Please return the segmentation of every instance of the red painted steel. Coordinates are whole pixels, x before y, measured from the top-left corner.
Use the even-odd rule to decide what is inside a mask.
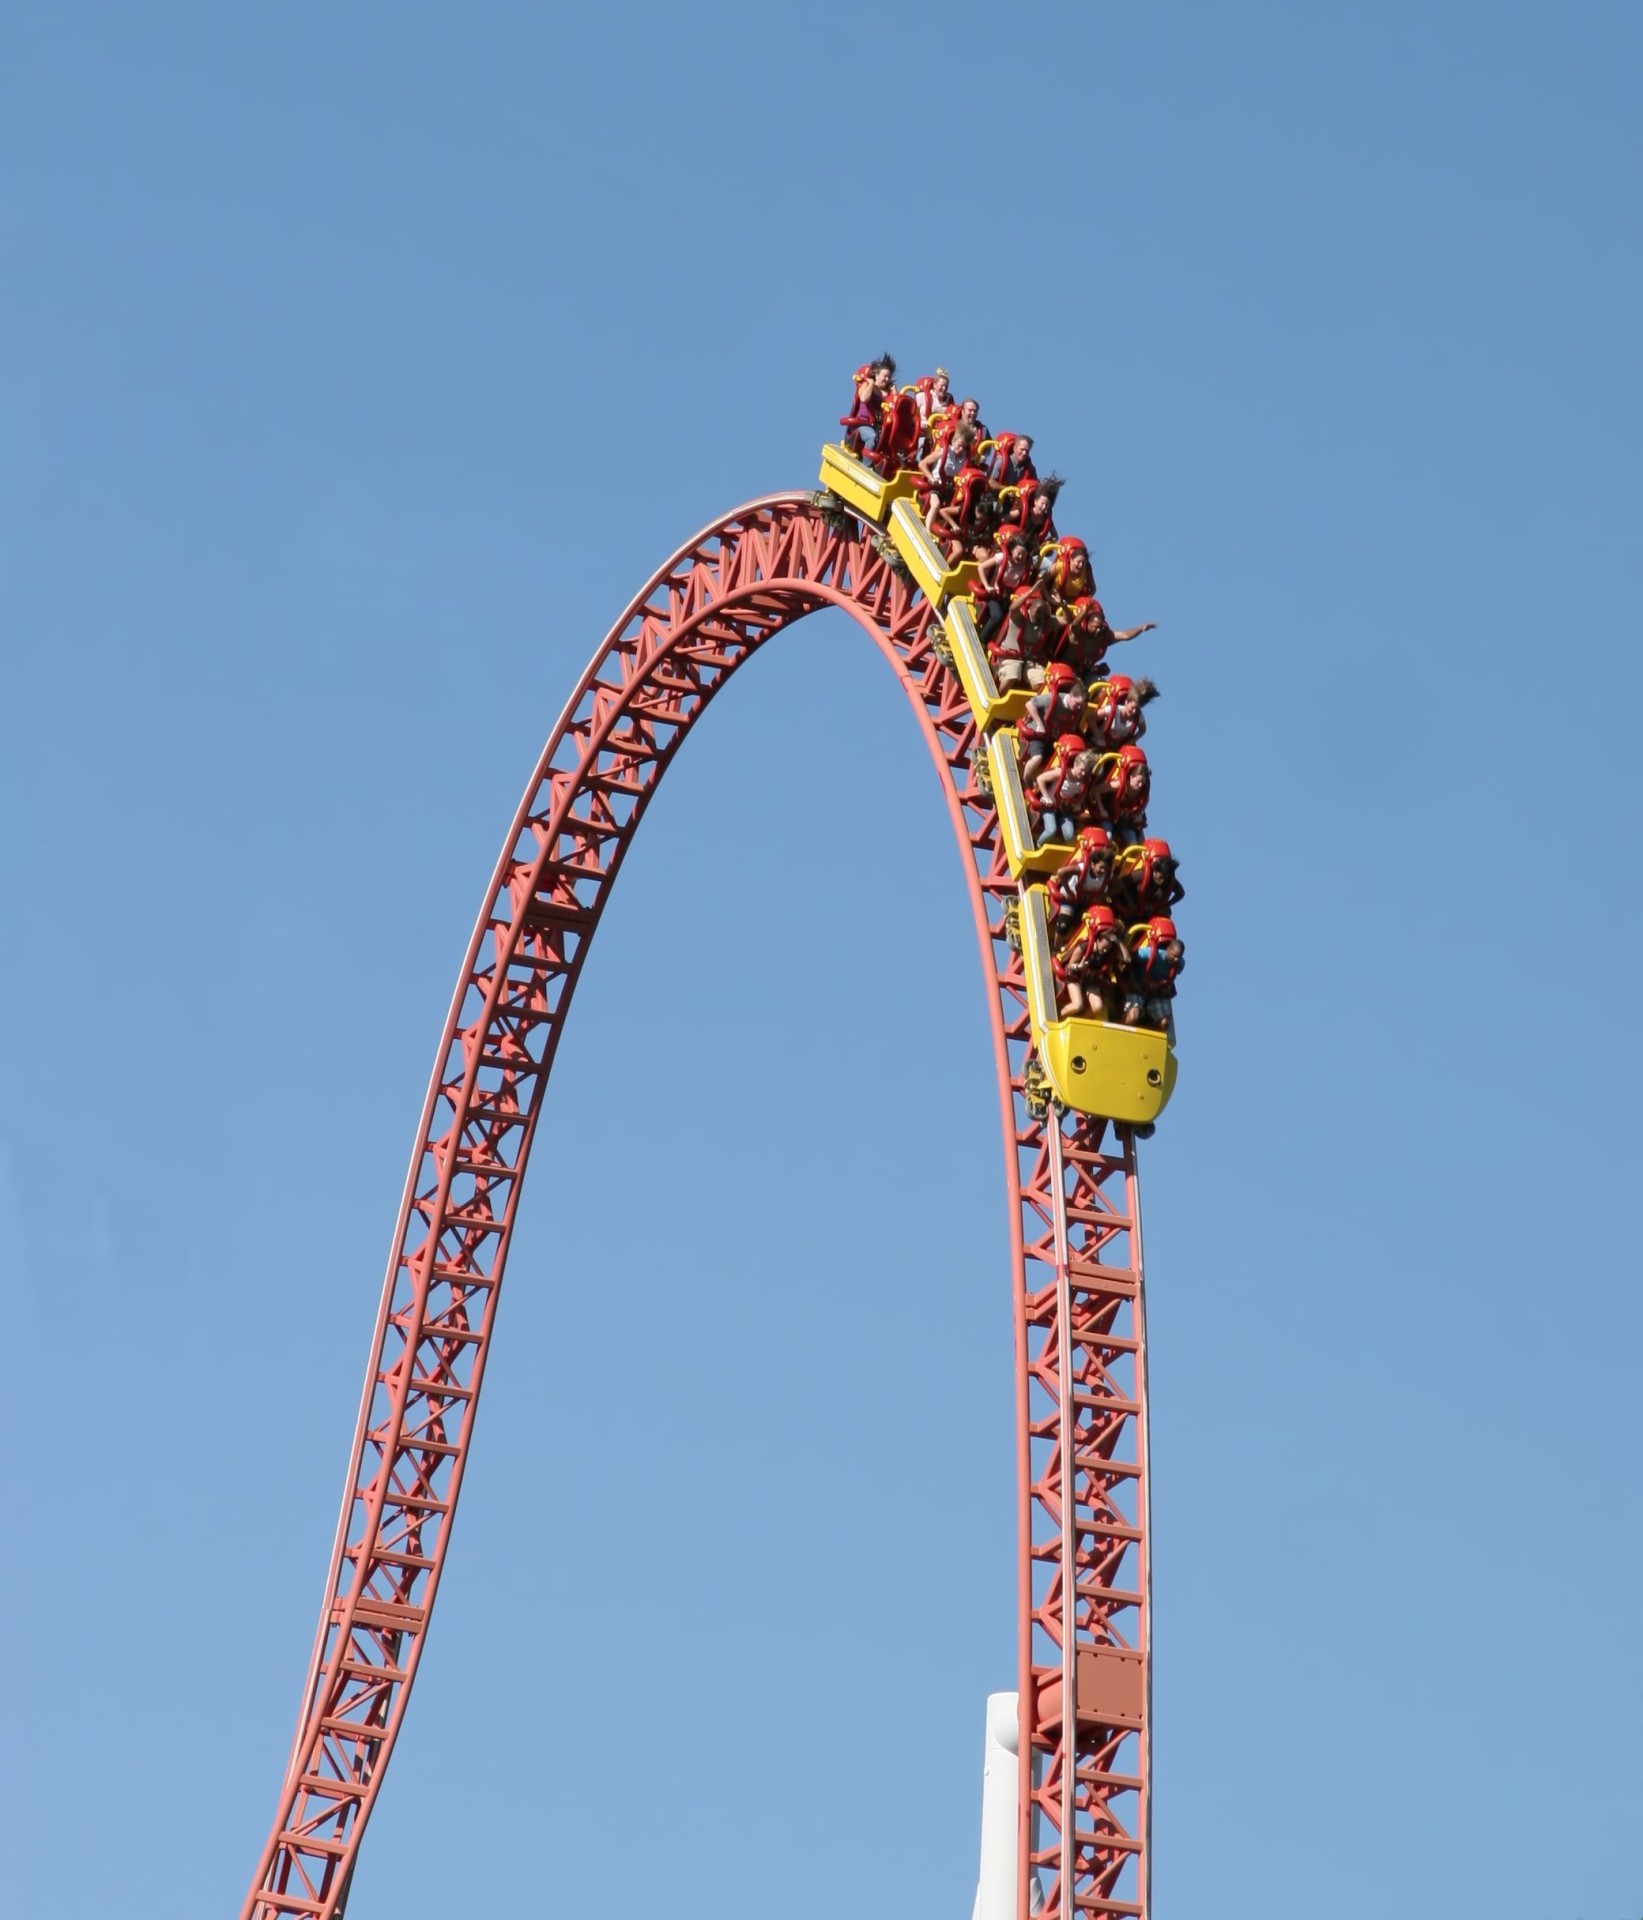
[[[707,528],[654,576],[597,653],[550,738],[506,840],[447,1019],[402,1202],[313,1657],[277,1814],[242,1919],[338,1915],[417,1669],[449,1542],[518,1199],[548,1074],[592,932],[649,798],[685,735],[732,673],[777,631],[826,604],[844,608],[876,639],[917,712],[961,843],[991,999],[1015,1270],[1022,1740],[1021,1920],[1036,1871],[1046,1920],[1146,1913],[1148,1904],[1148,1594],[1145,1370],[1138,1198],[1133,1143],[1102,1121],[1030,1110],[1022,1080],[1028,1032],[1019,957],[1006,941],[1006,908],[1017,896],[999,850],[993,807],[973,761],[974,719],[939,649],[940,627],[870,529],[801,493],[754,501]]]

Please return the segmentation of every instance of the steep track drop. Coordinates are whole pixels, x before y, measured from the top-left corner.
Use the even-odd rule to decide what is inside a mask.
[[[1022,1079],[1029,1030],[1019,956],[1006,940],[1006,910],[1018,897],[1000,851],[993,802],[971,767],[977,727],[959,682],[938,651],[933,610],[855,518],[822,511],[806,493],[757,500],[711,525],[657,573],[599,650],[550,739],[511,829],[476,927],[442,1037],[396,1228],[318,1633],[277,1814],[242,1919],[337,1915],[400,1726],[438,1591],[525,1167],[555,1050],[593,930],[650,796],[686,734],[733,672],[775,634],[821,606],[845,608],[878,643],[918,714],[961,846],[991,999],[1012,1236],[1019,1503],[1021,1829],[1017,1910],[1055,1920],[1149,1912],[1150,1596],[1142,1259],[1134,1142],[1102,1119],[1029,1107]]]

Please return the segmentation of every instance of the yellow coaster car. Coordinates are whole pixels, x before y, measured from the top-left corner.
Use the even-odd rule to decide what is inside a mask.
[[[902,471],[888,481],[841,446],[830,443],[823,445],[820,484],[836,494],[855,510],[879,526],[884,526],[894,502],[915,495],[915,475]]]
[[[958,676],[981,729],[1017,720],[1032,694],[1028,687],[1000,693],[976,625],[973,599],[961,595],[949,601],[944,618],[944,629]]]
[[[973,586],[978,570],[975,561],[963,561],[950,566],[930,535],[912,499],[904,498],[896,500],[890,509],[889,528],[890,537],[916,583],[932,606],[940,610],[948,596],[966,592]]]
[[[1067,1108],[1132,1124],[1151,1124],[1172,1096],[1178,1068],[1169,1035],[1153,1029],[1129,1027],[1087,1017],[1061,1018],[1052,964],[1047,893],[1040,885],[1023,889],[1020,920],[1021,944],[1033,1043],[1056,1098]]]
[[[1021,780],[1018,742],[1014,730],[1005,726],[993,735],[987,753],[994,801],[1007,863],[1012,877],[1053,872],[1071,859],[1076,849],[1070,843],[1053,841],[1037,846]]]
[[[969,591],[979,571],[975,561],[966,560],[950,566],[930,536],[916,507],[916,473],[905,469],[887,480],[837,443],[823,445],[820,483],[856,511],[888,533],[914,580],[932,606],[940,611],[947,596]]]

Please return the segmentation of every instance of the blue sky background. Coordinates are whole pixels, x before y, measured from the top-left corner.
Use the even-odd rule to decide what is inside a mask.
[[[518,793],[574,675],[639,581],[702,522],[751,494],[808,483],[857,361],[889,345],[912,373],[941,359],[994,425],[1035,430],[1120,623],[1154,617],[1156,822],[1184,852],[1182,1088],[1146,1159],[1157,1523],[1157,1920],[1629,1920],[1643,1912],[1636,1129],[1639,309],[1635,8],[1508,4],[636,8],[16,7],[0,29],[0,995],[0,1273],[13,1437],[1,1827],[8,1913],[65,1920],[234,1913],[272,1810],[312,1629],[404,1158],[465,936]],[[1009,1271],[979,973],[939,795],[891,678],[845,620],[815,618],[751,666],[719,703],[659,798],[586,973],[538,1148],[440,1618],[356,1885],[349,1920],[417,1913],[967,1916],[974,1880],[983,1695],[1012,1681]]]

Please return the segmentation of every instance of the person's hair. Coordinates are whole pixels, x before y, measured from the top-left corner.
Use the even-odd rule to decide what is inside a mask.
[[[873,370],[886,369],[893,378],[896,371],[896,361],[890,353],[885,353],[869,364]]]
[[[1138,704],[1145,705],[1158,697],[1159,690],[1155,682],[1145,676],[1134,681],[1133,688]]]
[[[1049,497],[1052,507],[1065,483],[1063,477],[1053,472],[1036,483],[1036,491],[1046,493]]]

